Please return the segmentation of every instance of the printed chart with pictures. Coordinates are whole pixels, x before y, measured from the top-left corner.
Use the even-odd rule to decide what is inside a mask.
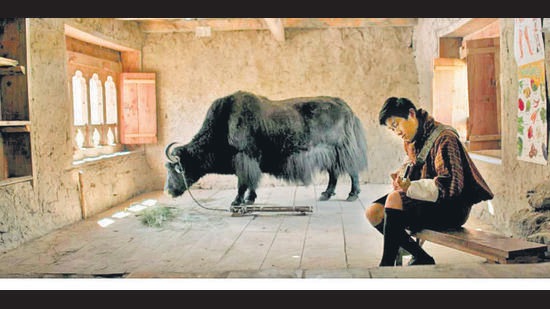
[[[544,75],[544,62],[541,63],[542,68],[536,68],[529,66],[520,68],[520,78],[518,82],[519,86],[518,101],[518,153],[519,157],[535,163],[546,164],[548,156],[547,138],[546,133],[547,128],[546,107],[546,101],[544,83],[544,78],[537,77],[538,74],[531,74],[540,70]]]
[[[548,157],[547,132],[547,102],[545,85],[544,42],[542,37],[541,24],[541,18],[515,18],[515,55],[518,68],[518,76],[517,123],[518,127],[517,136],[517,141],[518,159],[525,161],[546,165]]]

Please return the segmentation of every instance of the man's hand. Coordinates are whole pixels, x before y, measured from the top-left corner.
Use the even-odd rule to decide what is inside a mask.
[[[400,172],[393,172],[395,173],[391,173],[390,176],[392,179],[392,184],[393,190],[401,190],[401,189],[398,182],[399,178],[400,178],[399,173]]]
[[[407,191],[409,187],[411,182],[410,181],[408,178],[406,180],[402,180],[404,179],[400,177],[397,177],[397,183],[399,187],[403,192],[407,192]]]

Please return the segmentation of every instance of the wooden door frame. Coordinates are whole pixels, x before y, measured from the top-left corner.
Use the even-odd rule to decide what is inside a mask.
[[[468,40],[487,38],[493,38],[500,42],[500,18],[465,18],[447,28],[440,29],[436,34],[439,39],[439,57],[444,58],[463,58],[468,54],[464,47],[464,42]],[[502,109],[501,105],[502,103],[501,95],[502,95],[500,79],[500,52],[494,54],[495,77],[496,85],[496,99],[497,121],[498,132],[501,133]],[[498,136],[499,143],[498,152],[495,154],[490,154],[500,157],[500,136]],[[434,93],[436,91],[432,89]]]

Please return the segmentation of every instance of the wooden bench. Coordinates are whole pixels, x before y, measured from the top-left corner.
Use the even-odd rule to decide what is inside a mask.
[[[468,253],[486,258],[489,263],[505,264],[522,263],[529,263],[540,262],[544,260],[547,249],[547,245],[509,237],[489,232],[461,227],[463,228],[440,231],[425,229],[421,230],[411,235],[422,245],[424,241],[428,241]]]

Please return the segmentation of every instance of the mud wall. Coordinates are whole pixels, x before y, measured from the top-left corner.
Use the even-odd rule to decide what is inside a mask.
[[[497,182],[500,189],[500,196],[495,201],[494,205],[497,224],[504,225],[510,233],[516,233],[517,222],[510,219],[518,212],[523,209],[530,208],[527,197],[527,191],[534,189],[538,184],[547,183],[550,178],[550,166],[532,163],[518,160],[517,155],[517,115],[518,69],[514,54],[514,18],[506,18],[501,20],[501,38],[500,43],[502,99],[502,130],[503,146],[502,165],[499,169],[495,168],[487,168],[486,173]],[[545,59],[547,68],[550,60],[550,47],[549,33],[544,32],[545,44]],[[546,85],[548,85],[548,70],[546,76]],[[499,215],[500,211],[504,214]]]
[[[12,248],[23,242],[82,219],[82,199],[90,216],[143,192],[162,189],[164,181],[164,146],[173,141],[188,142],[198,130],[211,103],[218,98],[239,90],[250,91],[275,99],[303,96],[330,95],[345,99],[361,119],[367,132],[369,169],[361,175],[362,182],[389,183],[388,173],[402,160],[401,141],[379,125],[377,119],[379,107],[388,96],[407,96],[420,107],[432,111],[432,62],[438,53],[438,36],[463,24],[466,19],[419,19],[417,27],[370,27],[353,29],[303,30],[287,29],[285,42],[277,42],[269,31],[214,32],[210,38],[198,38],[192,33],[143,34],[136,24],[109,19],[28,19],[28,74],[34,180],[0,187],[0,251]],[[66,67],[64,23],[107,40],[142,51],[143,71],[157,73],[157,108],[159,141],[157,145],[148,145],[126,155],[73,167],[71,139],[71,104]],[[505,233],[513,234],[511,218],[515,212],[529,207],[525,193],[550,177],[550,167],[521,161],[516,158],[516,116],[517,68],[513,52],[513,19],[501,19],[501,45],[502,159],[500,164],[474,160],[496,195],[493,201],[475,207],[474,214],[493,224]],[[207,175],[197,184],[204,187],[235,188],[235,176]],[[273,178],[265,177],[261,185],[283,184]]]
[[[51,18],[40,19],[30,18],[28,22],[28,59],[27,72],[29,83],[29,95],[31,130],[31,142],[34,180],[0,187],[0,252],[17,246],[21,243],[82,219],[81,197],[88,204],[87,214],[92,215],[150,189],[150,184],[145,176],[149,172],[143,148],[130,154],[88,164],[73,166],[72,133],[72,101],[70,97],[66,61],[64,23],[118,44],[141,50],[142,34],[136,24],[101,18],[83,19],[73,19]],[[79,188],[79,173],[80,173],[83,186]]]
[[[519,224],[513,220],[515,214],[519,211],[530,207],[527,198],[527,191],[532,189],[537,185],[550,179],[550,166],[526,162],[517,159],[517,148],[516,144],[517,128],[517,91],[518,87],[517,66],[514,56],[514,23],[513,18],[501,18],[500,23],[501,32],[500,41],[500,73],[501,97],[502,153],[501,162],[493,163],[478,159],[473,159],[495,194],[495,198],[488,203],[483,202],[473,208],[473,214],[492,224],[505,234],[517,236],[515,225]],[[438,36],[448,33],[462,25],[467,19],[420,19],[415,31],[415,50],[420,80],[419,89],[420,96],[431,105],[431,95],[432,91],[431,80],[433,76],[431,69],[433,58],[438,57]],[[549,62],[548,53],[549,40],[546,34],[545,43],[547,53],[546,62]]]
[[[360,176],[362,182],[384,183],[389,181],[389,172],[402,161],[401,141],[378,124],[378,110],[388,96],[404,96],[418,101],[418,78],[412,46],[413,27],[370,27],[350,29],[307,30],[285,29],[285,42],[277,42],[269,31],[249,31],[215,32],[208,38],[198,38],[192,33],[147,34],[144,41],[143,56],[144,71],[157,72],[159,145],[147,148],[147,157],[154,172],[156,188],[162,188],[165,176],[163,147],[174,140],[187,144],[199,129],[210,105],[217,98],[242,90],[253,92],[275,100],[293,97],[326,95],[339,97],[348,102],[362,121],[367,134],[369,169]],[[196,184],[206,188],[217,187],[236,188],[235,176],[207,175]],[[261,186],[285,184],[264,174]],[[326,185],[323,174],[316,183]],[[341,176],[340,183],[349,182],[348,177]]]

